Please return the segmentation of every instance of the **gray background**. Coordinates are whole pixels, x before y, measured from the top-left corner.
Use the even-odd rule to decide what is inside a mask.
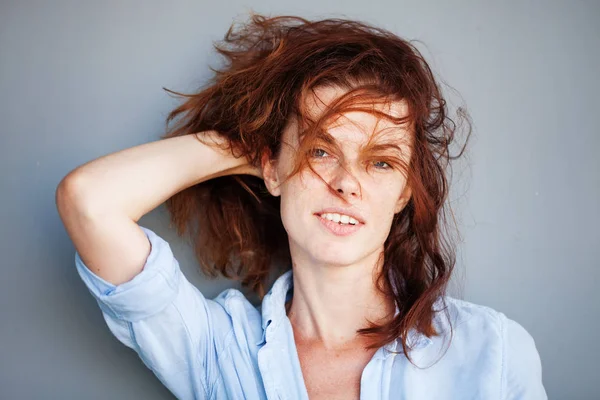
[[[598,2],[398,1],[256,1],[47,1],[0,2],[0,205],[2,266],[0,280],[0,399],[60,398],[65,399],[136,398],[155,399],[172,397],[135,354],[111,336],[92,297],[78,277],[74,265],[74,249],[55,211],[54,191],[61,178],[78,165],[99,156],[158,138],[164,131],[165,114],[177,104],[161,87],[192,92],[209,76],[208,65],[218,65],[211,41],[221,39],[234,18],[243,19],[246,11],[297,14],[308,17],[344,16],[368,21],[425,44],[420,46],[435,72],[460,93],[474,120],[475,130],[468,156],[455,169],[452,199],[462,237],[453,292],[470,301],[494,307],[521,323],[534,337],[542,359],[544,383],[551,399],[598,399],[599,316],[598,269],[600,256],[598,236],[600,180],[598,118],[600,107],[600,7]],[[169,240],[187,276],[210,298],[232,284],[225,281],[207,281],[198,273],[190,248],[174,234],[162,205],[139,221]]]

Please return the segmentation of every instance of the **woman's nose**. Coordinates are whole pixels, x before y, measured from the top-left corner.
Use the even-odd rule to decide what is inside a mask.
[[[361,189],[359,180],[356,177],[351,169],[347,166],[342,165],[338,165],[336,169],[332,180],[331,185],[337,192],[348,198],[355,197],[360,198],[361,194]]]

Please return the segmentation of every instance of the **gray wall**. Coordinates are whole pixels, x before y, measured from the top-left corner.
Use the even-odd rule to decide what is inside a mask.
[[[600,282],[598,233],[600,194],[598,115],[600,109],[598,67],[600,63],[600,7],[598,2],[557,2],[377,1],[266,1],[243,2],[155,1],[47,1],[0,2],[0,204],[2,267],[0,271],[0,399],[65,398],[172,398],[136,356],[110,336],[96,304],[76,275],[73,247],[55,211],[54,189],[63,176],[78,165],[105,154],[158,138],[163,131],[165,114],[176,104],[160,87],[184,91],[198,87],[218,60],[211,49],[211,40],[220,39],[231,22],[251,8],[258,12],[360,18],[390,29],[407,38],[422,40],[420,47],[436,72],[461,94],[474,119],[475,131],[468,157],[455,171],[452,196],[463,237],[459,253],[459,269],[452,289],[468,300],[494,307],[521,323],[534,337],[542,358],[544,381],[551,399],[591,399],[600,396],[597,384],[599,313],[600,297],[593,284]],[[204,280],[198,272],[190,248],[171,231],[165,209],[160,207],[139,221],[169,240],[188,277],[211,298],[231,283]]]

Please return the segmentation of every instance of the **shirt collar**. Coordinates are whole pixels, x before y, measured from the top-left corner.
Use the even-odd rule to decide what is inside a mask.
[[[285,304],[289,290],[293,287],[292,270],[290,269],[281,275],[274,283],[269,291],[264,297],[262,301],[261,311],[262,313],[262,326],[263,330],[266,330],[270,324],[273,324],[272,330],[281,323],[281,321],[286,315],[285,308]]]
[[[261,307],[263,335],[260,344],[270,340],[273,334],[279,327],[283,319],[287,317],[285,309],[285,304],[291,294],[289,294],[289,290],[293,287],[293,281],[292,268],[284,273],[275,281],[270,290],[263,299]],[[425,347],[431,344],[432,340],[412,327],[408,334],[407,344],[414,349]],[[401,339],[396,339],[382,347],[389,352],[385,352],[385,356],[391,355],[391,352],[402,352],[402,343]],[[400,310],[396,307],[396,316]],[[437,304],[440,300],[438,299]]]

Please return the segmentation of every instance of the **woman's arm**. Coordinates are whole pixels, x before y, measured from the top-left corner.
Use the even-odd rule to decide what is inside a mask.
[[[56,191],[56,201],[58,212],[77,251],[87,266],[98,276],[115,285],[129,281],[140,272],[151,250],[149,241],[136,222],[143,216],[178,192],[206,180],[230,174],[247,174],[261,176],[260,171],[250,166],[244,158],[234,158],[231,153],[202,143],[192,134],[147,143],[109,154],[87,163],[70,172],[59,184]],[[214,131],[197,133],[222,144],[222,138]]]

